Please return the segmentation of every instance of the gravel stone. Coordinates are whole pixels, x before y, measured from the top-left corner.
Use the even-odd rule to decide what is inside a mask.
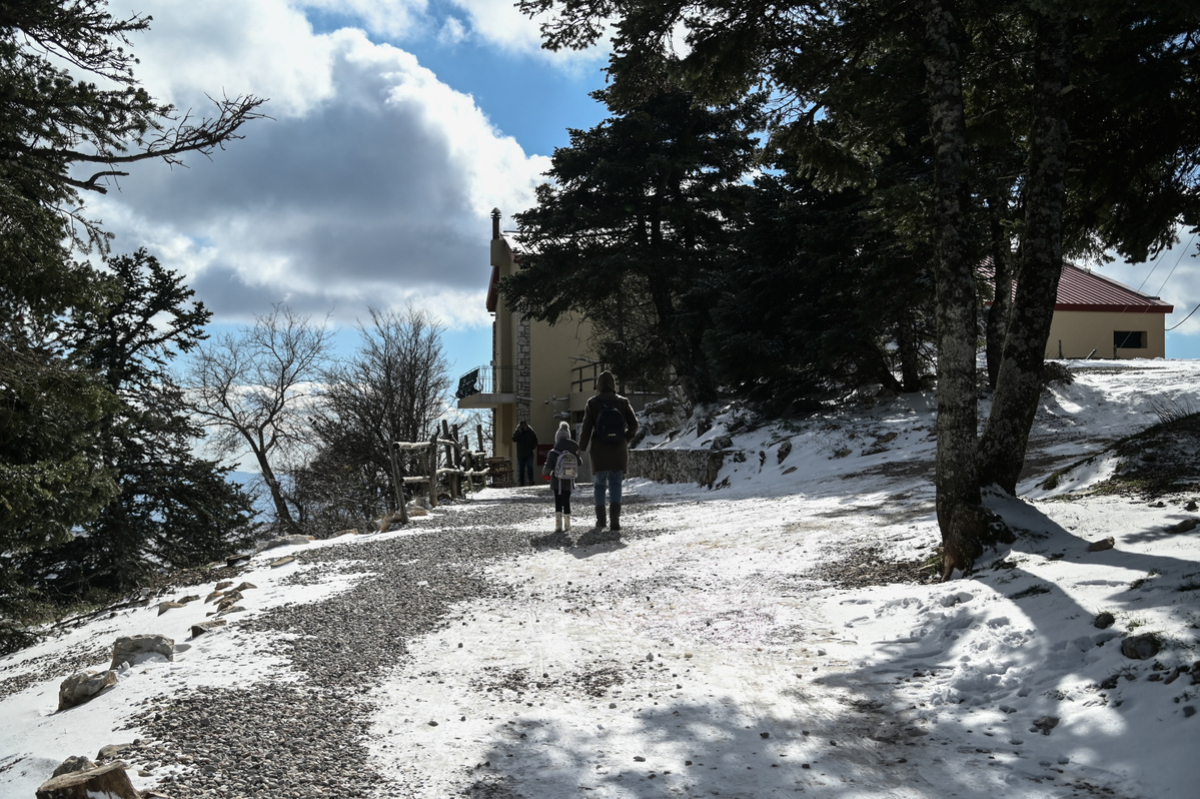
[[[246,632],[285,632],[294,637],[280,645],[303,679],[287,684],[265,682],[233,689],[211,687],[149,701],[127,724],[141,738],[121,755],[130,764],[168,763],[175,771],[161,774],[157,789],[175,799],[206,797],[305,799],[312,796],[385,797],[408,795],[407,789],[370,770],[366,741],[374,706],[362,700],[405,660],[408,641],[446,626],[445,616],[457,602],[506,595],[511,589],[486,579],[483,568],[497,559],[533,552],[531,532],[542,530],[553,509],[543,492],[514,492],[497,501],[466,500],[467,506],[437,515],[436,529],[398,538],[317,549],[296,554],[303,563],[318,566],[287,578],[292,585],[313,584],[335,570],[362,571],[364,562],[373,574],[348,591],[319,603],[275,608],[253,619],[229,623]],[[619,679],[599,673],[573,676],[594,696]],[[638,497],[626,497],[629,512],[625,538],[648,537],[659,531],[636,529]],[[478,795],[506,796],[508,786],[492,785]],[[502,682],[524,685],[528,675],[506,675]]]

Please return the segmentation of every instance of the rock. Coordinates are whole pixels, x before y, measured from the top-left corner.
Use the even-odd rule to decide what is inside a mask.
[[[248,562],[253,557],[249,554],[244,554],[238,556],[232,557],[226,560],[226,565],[230,568],[234,568]]]
[[[197,623],[191,626],[191,634],[193,638],[204,634],[227,624],[226,620],[215,620]]]
[[[122,744],[112,744],[104,746],[100,749],[96,759],[98,761],[107,761],[115,758],[123,751],[131,747],[134,744],[124,743]]]
[[[52,777],[57,777],[66,774],[85,770],[95,768],[97,765],[85,756],[73,756],[68,758],[54,770]]]
[[[248,582],[243,582],[233,590],[234,592],[240,594],[240,592],[247,590],[257,589],[257,586]]]
[[[710,447],[713,451],[718,451],[733,448],[733,438],[727,435],[716,436]]]
[[[173,639],[160,635],[139,635],[119,638],[114,644],[113,659],[109,669],[118,669],[122,663],[128,663],[133,666],[156,655],[161,655],[168,660],[173,660],[174,646]]]
[[[294,556],[288,556],[272,561],[269,565],[273,568],[284,566],[297,560]]]
[[[1093,626],[1098,629],[1107,629],[1115,623],[1115,617],[1110,612],[1102,612],[1096,616],[1093,622]]]
[[[1043,735],[1050,735],[1050,731],[1059,724],[1059,718],[1047,715],[1039,718],[1033,721],[1031,731],[1041,731]]]
[[[1189,501],[1184,507],[1185,511],[1193,512],[1197,511],[1200,507],[1194,499]]]
[[[225,595],[222,593],[224,592],[215,590],[207,596],[204,600],[206,604],[211,602]]]
[[[177,602],[163,602],[158,604],[158,615],[161,616],[169,610],[172,609],[185,607],[184,604]]]
[[[1147,660],[1156,656],[1161,648],[1155,636],[1147,634],[1125,638],[1122,642],[1121,647],[1122,654],[1128,658],[1140,660]]]
[[[219,611],[219,615],[226,615],[241,612],[245,612],[246,608],[242,606],[238,605],[231,605]]]
[[[186,604],[200,599],[199,595],[186,595],[175,600],[177,603]]]
[[[285,546],[306,545],[312,542],[311,536],[301,535],[296,535],[284,536],[269,540],[258,547],[258,552],[262,552],[274,548]]]
[[[1184,717],[1189,718],[1195,715],[1196,711],[1195,707],[1191,705],[1187,705],[1182,708],[1182,710]]]
[[[102,672],[91,671],[83,672],[78,672],[65,679],[60,685],[58,710],[62,711],[82,704],[90,700],[103,690],[118,683],[118,679],[115,671],[110,670]]]
[[[1200,520],[1193,518],[1189,518],[1167,528],[1166,532],[1170,534],[1176,534],[1189,532],[1200,525]]]
[[[120,761],[94,768],[53,777],[38,788],[36,792],[36,799],[89,799],[93,797],[103,797],[103,799],[141,799],[139,792],[134,788],[126,773],[126,764]]]
[[[229,580],[225,580],[217,583],[214,587],[214,592],[222,592],[229,588],[233,585],[233,582]]]
[[[777,463],[781,465],[786,458],[791,454],[793,447],[792,441],[789,439],[782,442],[779,447],[777,454]]]
[[[1115,548],[1115,540],[1112,536],[1107,538],[1090,543],[1088,547],[1088,552],[1097,552],[1109,550]]]

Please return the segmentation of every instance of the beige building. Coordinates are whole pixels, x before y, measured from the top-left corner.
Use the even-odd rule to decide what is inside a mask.
[[[1158,298],[1144,295],[1113,280],[1068,264],[1063,266],[1045,358],[1094,359],[1165,358],[1165,318],[1174,308]]]
[[[575,431],[582,420],[586,401],[593,393],[594,380],[601,368],[590,352],[591,324],[585,319],[573,316],[562,318],[554,325],[529,319],[510,309],[499,291],[499,282],[519,268],[520,254],[500,231],[500,211],[492,213],[491,270],[486,309],[493,314],[493,353],[491,362],[460,377],[457,399],[459,409],[493,409],[493,454],[516,462],[515,444],[510,440],[519,420],[526,419],[537,434],[541,447],[538,463],[544,461],[544,452],[552,446],[554,433],[561,420],[568,420]]]

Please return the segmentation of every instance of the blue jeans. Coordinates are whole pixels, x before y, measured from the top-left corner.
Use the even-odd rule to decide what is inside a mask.
[[[522,486],[534,484],[534,464],[535,456],[531,455],[524,457],[518,456],[518,484]]]
[[[593,478],[594,486],[595,505],[602,508],[605,504],[605,493],[607,488],[610,504],[621,504],[622,494],[623,471],[596,471]]]

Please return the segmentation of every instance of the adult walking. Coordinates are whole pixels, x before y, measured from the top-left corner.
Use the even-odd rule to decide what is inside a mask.
[[[628,464],[628,444],[637,431],[638,421],[627,397],[617,394],[615,378],[611,372],[605,370],[596,379],[596,394],[587,401],[579,443],[580,449],[589,452],[591,460],[596,510],[596,530],[607,528],[619,533],[623,478]],[[606,518],[606,492],[609,504],[610,518]]]
[[[517,444],[518,482],[519,486],[534,485],[534,464],[538,443],[538,438],[535,432],[529,425],[527,420],[520,420],[511,440]]]

